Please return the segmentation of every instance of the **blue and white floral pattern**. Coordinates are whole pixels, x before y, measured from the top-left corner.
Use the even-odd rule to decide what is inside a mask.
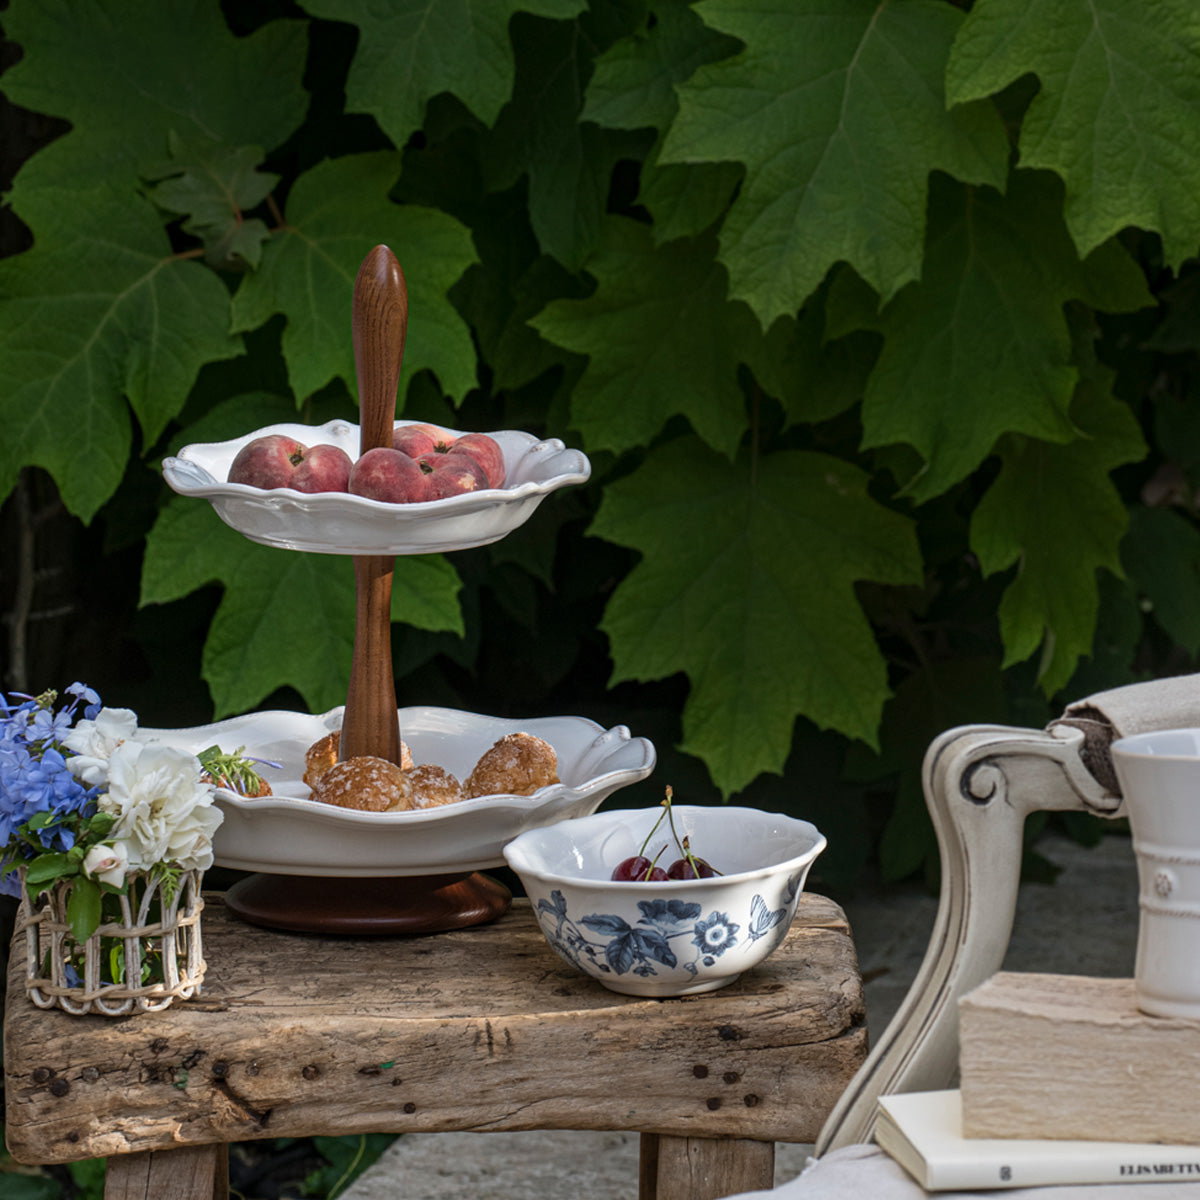
[[[803,875],[789,880],[783,906],[772,909],[760,894],[754,895],[746,924],[717,909],[705,915],[700,903],[656,897],[636,902],[641,917],[633,924],[616,914],[591,913],[572,919],[562,892],[555,888],[548,899],[537,900],[536,915],[550,944],[564,959],[580,969],[607,974],[655,977],[664,969],[681,970],[695,978],[701,966],[711,967],[728,952],[771,934],[779,941],[787,930],[783,923],[799,890]]]

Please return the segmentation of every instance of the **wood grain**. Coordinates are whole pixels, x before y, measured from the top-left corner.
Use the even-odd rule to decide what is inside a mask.
[[[1043,974],[1002,972],[960,1000],[961,1066],[964,1131],[970,1137],[1056,1138],[1200,1145],[1200,1080],[1195,1067],[1200,1055],[1200,1021],[1146,1016],[1136,1008],[1134,980]]]
[[[356,556],[354,562],[356,589],[356,620],[350,679],[341,732],[340,758],[373,755],[398,764],[401,753],[391,649],[391,603],[395,557]],[[408,301],[406,281],[398,260],[386,245],[377,245],[363,260],[356,278],[352,303],[352,330],[360,410],[360,455],[378,447],[391,447],[399,382],[407,331]]]
[[[112,1158],[108,1163],[105,1175],[104,1200],[222,1200],[228,1200],[228,1147],[215,1145],[192,1147],[166,1152],[146,1152]]]
[[[643,1134],[639,1162],[639,1200],[716,1200],[743,1191],[771,1189],[774,1181],[775,1143],[734,1138],[721,1139],[677,1137]]]
[[[338,938],[282,933],[239,923],[228,914],[219,895],[206,896],[204,940],[208,968],[202,996],[159,1013],[119,1020],[38,1010],[25,996],[19,955],[11,961],[5,1040],[8,1145],[18,1162],[47,1163],[255,1138],[405,1131],[584,1129],[662,1133],[674,1136],[810,1141],[867,1052],[862,993],[850,932],[837,905],[806,893],[785,943],[766,963],[720,991],[687,998],[651,1001],[616,995],[565,964],[548,948],[524,899],[496,923],[427,937]]]

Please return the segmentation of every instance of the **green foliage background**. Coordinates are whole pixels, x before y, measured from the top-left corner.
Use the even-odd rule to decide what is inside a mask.
[[[158,462],[184,443],[232,438],[276,420],[353,417],[356,397],[348,313],[356,266],[377,242],[393,247],[409,279],[411,321],[398,413],[470,429],[523,428],[582,447],[594,464],[590,485],[552,496],[525,527],[491,548],[398,564],[394,638],[400,700],[511,714],[579,713],[653,737],[663,766],[639,794],[778,806],[811,817],[831,834],[826,874],[849,880],[874,856],[893,880],[928,867],[932,850],[915,776],[927,740],[954,722],[1043,723],[1064,697],[1194,666],[1200,646],[1200,407],[1195,396],[1200,300],[1200,12],[1191,1],[1073,0],[700,0],[13,0],[3,18],[14,62],[0,78],[7,122],[25,138],[7,194],[0,279],[0,412],[8,685],[38,688],[81,677],[152,724],[195,723],[261,707],[332,708],[346,697],[354,602],[350,560],[275,551],[250,543],[162,484]]]

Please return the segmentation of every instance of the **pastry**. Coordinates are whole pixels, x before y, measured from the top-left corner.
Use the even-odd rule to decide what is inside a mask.
[[[312,799],[343,808],[374,812],[401,811],[411,807],[409,797],[411,786],[400,767],[384,759],[373,756],[360,756],[338,762],[323,772],[312,789]]]
[[[314,788],[320,777],[338,762],[340,742],[340,730],[334,730],[311,745],[306,752],[303,780],[310,788]],[[405,770],[412,768],[413,762],[408,746],[401,740],[400,745],[401,754],[400,769]]]
[[[457,802],[464,799],[463,789],[457,778],[440,767],[432,764],[421,764],[404,773],[409,792],[410,807],[414,809],[427,809]]]
[[[464,784],[463,791],[466,798],[499,794],[530,795],[541,788],[558,782],[556,753],[548,743],[536,736],[525,733],[513,733],[504,736],[482,755]]]

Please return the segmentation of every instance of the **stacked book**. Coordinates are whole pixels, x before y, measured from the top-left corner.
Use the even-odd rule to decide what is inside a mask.
[[[960,1089],[881,1097],[876,1139],[927,1191],[1031,1187],[1044,1185],[1200,1181],[1200,1021],[1146,1016],[1137,1010],[1132,980],[1001,973],[960,1001]]]

